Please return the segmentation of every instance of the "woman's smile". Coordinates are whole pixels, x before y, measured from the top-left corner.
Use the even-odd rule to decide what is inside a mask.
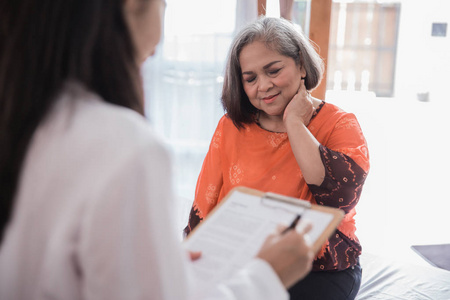
[[[262,102],[263,101],[267,104],[273,103],[276,99],[280,93],[278,93],[276,94],[262,98]]]

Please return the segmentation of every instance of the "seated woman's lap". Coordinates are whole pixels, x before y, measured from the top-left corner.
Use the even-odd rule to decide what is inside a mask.
[[[342,300],[353,300],[356,296],[359,290],[361,282],[362,270],[359,263],[356,266],[342,271],[332,272],[322,271],[312,272],[302,280],[289,289],[290,300],[302,300],[306,299],[311,300]]]

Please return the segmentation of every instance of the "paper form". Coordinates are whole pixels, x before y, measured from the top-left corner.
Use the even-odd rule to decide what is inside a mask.
[[[297,228],[301,228],[306,219],[313,224],[313,228],[309,233],[312,244],[318,238],[333,218],[333,215],[291,204],[261,197],[256,195],[236,191],[197,228],[193,231],[187,240],[183,243],[186,249],[192,251],[202,251],[201,259],[193,262],[196,279],[206,282],[216,282],[229,277],[256,255],[267,236],[275,231],[278,224],[288,225],[298,213],[302,216]]]

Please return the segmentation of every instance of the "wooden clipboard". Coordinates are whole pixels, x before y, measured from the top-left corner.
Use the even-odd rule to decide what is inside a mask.
[[[183,243],[184,247],[190,251],[202,251],[202,258],[194,263],[194,268],[199,279],[209,281],[227,277],[256,255],[268,234],[273,233],[278,224],[283,223],[288,226],[297,215],[301,216],[297,228],[304,226],[307,222],[312,223],[313,229],[308,233],[312,245],[313,251],[318,252],[340,223],[344,216],[344,212],[340,209],[312,204],[307,201],[272,193],[268,193],[245,187],[235,187],[227,195],[191,233]]]

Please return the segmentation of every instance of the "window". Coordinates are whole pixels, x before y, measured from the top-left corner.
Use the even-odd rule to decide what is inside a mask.
[[[335,0],[332,4],[331,24],[327,76],[327,90],[341,90],[373,92],[380,97],[393,97],[395,78],[395,69],[400,9],[400,4],[374,1],[360,1],[352,2],[341,0]]]

